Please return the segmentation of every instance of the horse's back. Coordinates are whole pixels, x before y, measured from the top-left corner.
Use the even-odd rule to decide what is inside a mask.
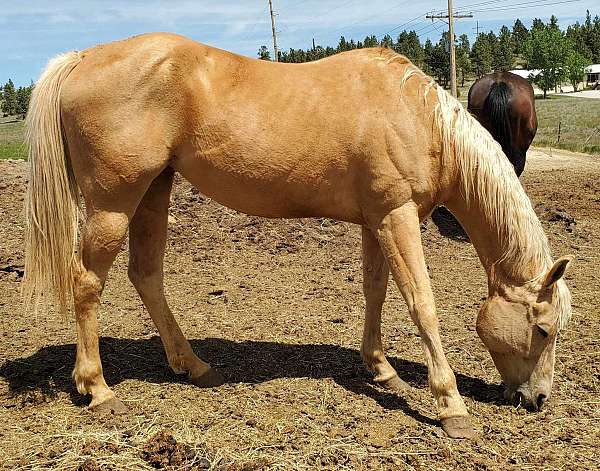
[[[60,101],[69,145],[81,156],[74,166],[77,173],[87,174],[102,165],[115,169],[113,181],[135,180],[137,175],[157,173],[168,164],[179,171],[204,193],[227,206],[248,213],[274,217],[325,216],[361,223],[364,200],[384,201],[389,207],[403,203],[410,194],[409,181],[415,192],[429,192],[434,151],[427,146],[432,140],[431,105],[423,107],[417,80],[427,80],[419,75],[400,90],[403,73],[412,66],[406,58],[379,48],[348,52],[308,64],[279,64],[247,58],[170,34],[155,32],[83,51],[82,60],[65,82]]]

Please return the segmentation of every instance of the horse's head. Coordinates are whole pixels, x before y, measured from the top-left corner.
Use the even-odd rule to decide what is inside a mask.
[[[488,349],[497,368],[506,386],[505,397],[517,405],[522,405],[539,410],[546,399],[550,397],[554,371],[556,338],[560,327],[570,314],[570,295],[563,278],[571,257],[561,257],[539,281],[520,286],[511,286],[503,285],[489,296],[479,313],[477,321],[477,332]]]

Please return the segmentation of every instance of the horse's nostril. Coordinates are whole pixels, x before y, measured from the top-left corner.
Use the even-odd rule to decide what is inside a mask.
[[[537,407],[540,411],[543,405],[546,400],[547,396],[544,394],[539,394],[537,398]]]

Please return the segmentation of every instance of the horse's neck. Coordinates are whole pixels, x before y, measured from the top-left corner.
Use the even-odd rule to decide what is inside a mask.
[[[487,273],[490,282],[500,281],[511,284],[520,284],[537,277],[547,264],[539,261],[547,259],[544,254],[540,255],[535,253],[531,246],[524,246],[527,239],[523,237],[518,237],[516,231],[523,230],[525,226],[519,222],[528,215],[520,214],[523,210],[516,207],[502,226],[498,228],[498,221],[486,214],[485,208],[474,194],[469,202],[460,191],[454,197],[445,203],[448,208],[457,218],[469,236]],[[535,240],[536,249],[544,252],[545,240]],[[518,259],[524,254],[530,254],[529,259]]]
[[[454,98],[438,88],[435,121],[440,132],[440,146],[445,165],[453,181],[442,193],[446,195],[444,203],[457,217],[469,235],[490,278],[503,277],[506,282],[517,284],[536,278],[551,262],[547,239],[528,198],[510,163],[497,143],[472,116],[467,113]]]

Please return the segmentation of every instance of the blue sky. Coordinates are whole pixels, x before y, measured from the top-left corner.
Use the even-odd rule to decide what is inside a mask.
[[[19,0],[4,3],[0,17],[0,84],[11,78],[18,85],[26,85],[37,78],[48,59],[59,53],[75,49],[79,49],[145,32],[156,31],[168,31],[180,33],[199,41],[253,57],[262,44],[272,47],[268,0],[174,0],[170,1],[142,0],[117,1],[113,0]],[[383,35],[391,30],[393,36],[403,29],[416,29],[423,41],[428,37],[435,41],[446,26],[442,22],[432,23],[423,16],[429,11],[447,8],[447,0],[401,1],[379,0],[273,0],[275,10],[280,48],[310,48],[313,36],[320,45],[336,45],[341,34],[348,38],[362,39],[367,34]],[[474,39],[477,20],[481,31],[496,30],[503,24],[512,25],[518,16],[529,26],[532,18],[537,17],[547,20],[551,14],[555,14],[563,26],[584,19],[586,8],[594,15],[600,15],[600,0],[583,0],[558,3],[562,0],[543,0],[536,2],[525,0],[455,0],[455,10],[473,11],[474,18],[461,20],[457,23],[457,35],[467,33]],[[403,28],[394,29],[407,22]],[[551,3],[556,5],[539,6]]]

